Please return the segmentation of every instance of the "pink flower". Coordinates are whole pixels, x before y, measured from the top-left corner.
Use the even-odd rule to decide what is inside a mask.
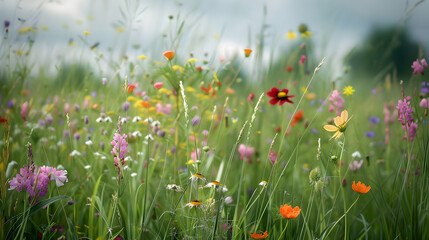
[[[163,85],[163,83],[161,82],[156,82],[154,85],[154,86],[156,89],[160,89]]]
[[[250,147],[243,144],[240,144],[239,149],[238,147],[238,151],[240,154],[240,159],[243,160],[245,158],[246,161],[250,163],[252,163],[251,159],[255,152],[255,151],[254,147]]]
[[[425,59],[426,58],[424,58],[420,60],[420,64],[418,59],[415,61],[413,63],[411,67],[414,69],[413,74],[417,75],[419,73],[422,75],[424,75],[424,67],[428,67],[428,65]]]
[[[21,116],[24,121],[27,119],[29,111],[29,105],[27,101],[21,106]]]
[[[269,159],[273,165],[275,164],[277,160],[277,156],[275,151],[271,151],[269,154]]]
[[[334,110],[336,110],[336,114],[339,116],[344,106],[344,99],[340,96],[341,94],[342,93],[337,90],[334,90],[331,94],[328,100],[331,102],[329,106],[329,107],[328,111],[331,112]]]
[[[301,55],[299,63],[299,64],[303,65],[304,63],[305,65],[306,57],[305,55]]]
[[[420,107],[423,108],[429,108],[428,106],[428,102],[427,98],[424,98],[424,100],[423,98],[419,104]]]
[[[163,106],[162,103],[157,103],[156,106],[156,112],[159,113],[163,113],[169,115],[167,114],[171,114],[172,110],[170,109],[172,109],[172,105],[171,104],[167,104]]]
[[[363,160],[360,160],[359,162],[355,160],[354,161],[350,163],[349,167],[351,171],[356,171],[360,169],[363,163]]]

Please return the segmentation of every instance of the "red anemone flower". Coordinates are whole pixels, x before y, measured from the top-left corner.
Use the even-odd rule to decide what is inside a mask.
[[[285,102],[294,103],[288,99],[296,96],[294,95],[288,95],[289,90],[284,88],[280,91],[278,88],[274,87],[271,90],[266,93],[268,96],[272,98],[269,102],[270,104],[275,105],[279,102],[280,102],[279,104],[280,106],[284,104]]]

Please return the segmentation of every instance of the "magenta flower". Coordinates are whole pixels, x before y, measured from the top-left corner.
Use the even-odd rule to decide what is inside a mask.
[[[162,103],[157,103],[156,106],[156,112],[159,113],[163,113],[169,115],[167,114],[171,114],[172,110],[172,106],[171,104],[167,104],[163,106]]]
[[[240,144],[239,149],[238,147],[238,151],[240,154],[240,159],[243,160],[245,159],[247,162],[252,163],[252,161],[251,159],[255,152],[255,148],[254,147],[250,147],[243,144]]]
[[[423,98],[419,104],[420,107],[423,108],[429,108],[428,106],[428,102],[427,98]]]
[[[299,63],[299,64],[303,65],[304,63],[305,65],[306,57],[305,55],[301,55]]]
[[[341,112],[341,111],[344,107],[344,99],[340,96],[341,94],[341,92],[337,90],[334,90],[331,94],[328,100],[330,101],[329,109],[328,110],[329,112],[333,112],[335,109],[337,115],[340,116]]]
[[[408,96],[402,100],[398,100],[398,104],[396,108],[399,110],[399,114],[398,121],[400,121],[404,130],[406,130],[405,133],[404,139],[407,139],[407,131],[408,133],[408,137],[411,143],[416,135],[418,125],[414,122],[413,115],[413,111],[409,101],[412,97]]]
[[[424,75],[424,67],[428,67],[428,65],[425,59],[426,58],[424,58],[420,60],[420,64],[418,59],[415,61],[413,63],[411,67],[414,69],[413,74],[417,75],[418,74]]]

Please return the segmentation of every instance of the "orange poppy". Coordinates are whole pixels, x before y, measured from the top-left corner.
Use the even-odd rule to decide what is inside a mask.
[[[366,186],[365,184],[360,182],[360,181],[356,184],[355,185],[355,181],[353,181],[352,188],[355,191],[359,193],[364,194],[368,192],[371,188],[370,186]]]
[[[252,50],[248,48],[246,48],[244,49],[245,57],[249,57],[252,52]]]
[[[148,101],[144,101],[141,103],[143,107],[147,108],[152,106],[153,105],[148,102]]]
[[[135,87],[136,89],[137,85],[138,84],[128,84],[127,91],[127,93],[132,93]],[[124,88],[125,90],[125,85]]]
[[[280,212],[283,217],[289,219],[293,219],[297,217],[300,213],[301,209],[297,206],[296,207],[292,209],[292,206],[287,204],[283,205],[285,206],[280,206]]]
[[[168,50],[163,53],[163,54],[166,58],[168,60],[172,60],[174,58],[175,54],[175,52],[171,50]]]
[[[292,128],[293,127],[303,119],[303,110],[298,111],[295,115],[294,114],[291,124]]]
[[[268,234],[266,230],[264,233],[256,233],[250,234],[250,237],[254,239],[264,239],[268,237]]]

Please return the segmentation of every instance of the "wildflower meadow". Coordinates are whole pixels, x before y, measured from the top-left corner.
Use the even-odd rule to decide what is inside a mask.
[[[224,54],[216,50],[223,38],[216,35],[202,52],[191,51],[193,41],[206,41],[191,34],[192,23],[177,9],[164,16],[168,23],[162,34],[150,36],[153,42],[144,47],[127,40],[136,30],[121,22],[110,27],[117,45],[103,47],[103,40],[95,37],[97,29],[77,24],[78,34],[63,25],[63,30],[69,34],[59,50],[48,42],[43,51],[38,43],[50,29],[31,18],[24,19],[17,15],[7,20],[1,16],[0,79],[0,132],[1,220],[0,239],[429,239],[429,175],[428,171],[429,137],[428,122],[429,70],[424,47],[420,45],[399,63],[392,60],[399,37],[378,44],[392,46],[374,58],[363,54],[357,65],[352,65],[353,53],[339,62],[320,54],[320,47],[313,38],[320,32],[309,24],[288,25],[291,31],[282,32],[277,45],[263,40],[268,27],[263,23],[259,35],[249,34],[249,39]],[[374,62],[373,66],[386,61],[377,72],[352,71],[367,62]],[[116,9],[117,15],[132,20],[131,7]],[[421,1],[412,6],[409,11],[428,4]],[[395,31],[397,37],[405,31],[406,24]]]

